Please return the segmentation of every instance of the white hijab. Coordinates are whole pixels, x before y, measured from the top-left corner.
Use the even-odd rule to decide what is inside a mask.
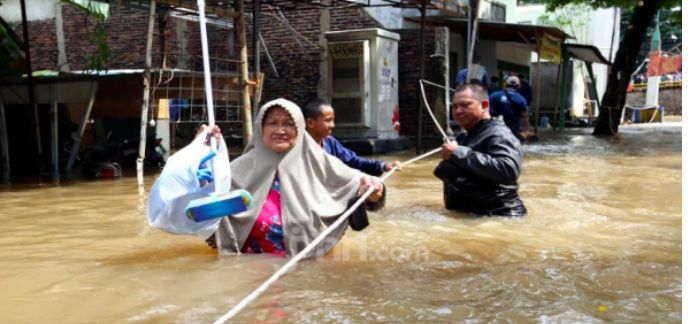
[[[295,103],[281,98],[269,102],[262,106],[254,123],[254,136],[242,155],[230,163],[232,173],[231,190],[244,189],[251,193],[255,202],[252,208],[244,213],[223,218],[216,233],[216,242],[220,254],[239,253],[245,242],[265,201],[274,178],[277,172],[280,183],[280,190],[283,237],[286,253],[293,255],[300,251],[333,222],[346,210],[348,200],[356,195],[359,188],[359,180],[364,174],[343,164],[339,159],[326,153],[305,131],[305,121],[300,109]],[[278,105],[287,110],[292,117],[298,131],[294,147],[284,153],[277,153],[268,149],[263,142],[262,129],[262,121],[268,109]],[[311,256],[324,254],[333,248],[343,234],[348,223],[344,223],[311,252]]]

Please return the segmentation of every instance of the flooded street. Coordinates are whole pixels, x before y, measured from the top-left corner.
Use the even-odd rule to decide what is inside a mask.
[[[618,138],[595,139],[586,128],[539,135],[542,141],[526,146],[519,193],[529,211],[525,218],[477,218],[443,209],[441,182],[432,175],[438,156],[415,163],[388,180],[387,206],[370,217],[370,226],[360,233],[349,230],[335,250],[323,259],[304,261],[234,318],[234,322],[263,323],[291,322],[308,323],[337,322],[492,322],[680,322],[682,293],[681,131],[681,127],[622,127]],[[222,315],[274,273],[287,259],[261,255],[219,257],[198,238],[172,235],[148,227],[146,220],[147,193],[139,194],[132,171],[128,178],[35,188],[10,187],[0,190],[0,218],[3,234],[0,238],[0,323],[39,323],[144,322],[209,323]],[[413,157],[414,149],[380,158],[406,160]],[[145,179],[147,192],[156,178],[153,174]]]

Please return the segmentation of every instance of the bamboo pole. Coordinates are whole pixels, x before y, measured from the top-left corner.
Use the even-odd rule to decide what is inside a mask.
[[[58,99],[59,83],[55,83],[50,86],[51,102],[51,148],[51,159],[52,177],[53,183],[57,184],[60,182],[59,167],[59,152],[58,129],[59,128],[58,121]]]
[[[58,51],[57,62],[57,66],[59,71],[68,71],[70,70],[69,66],[67,62],[67,57],[66,53],[64,32],[62,8],[63,4],[62,2],[57,2],[56,5],[55,21],[56,35],[56,40]]]
[[[247,145],[252,137],[252,108],[250,100],[250,86],[248,78],[248,56],[246,36],[245,32],[246,28],[245,24],[244,1],[240,0],[235,0],[234,4],[237,15],[234,22],[235,38],[238,44],[239,50],[239,63],[238,68],[240,75],[241,89],[240,100],[243,116],[243,136],[244,144]]]
[[[253,0],[253,35],[254,73],[254,81],[259,83],[260,63],[260,55],[261,47],[259,38],[260,18],[260,4],[259,0]],[[254,89],[253,111],[252,116],[254,117],[259,110],[260,92],[260,88],[257,83]]]
[[[568,92],[567,87],[568,81],[570,77],[569,63],[570,59],[570,52],[566,50],[563,50],[561,63],[560,67],[561,71],[560,75],[559,100],[559,110],[560,114],[559,119],[559,129],[563,130],[565,126],[565,119],[566,101]]]
[[[85,108],[83,113],[81,122],[78,129],[76,136],[73,137],[73,142],[72,147],[68,161],[66,167],[66,174],[68,178],[72,178],[74,176],[73,171],[74,165],[81,143],[83,136],[85,131],[86,125],[89,121],[91,112],[95,99],[96,93],[98,86],[97,81],[93,81],[90,85],[89,100]]]
[[[425,37],[426,13],[427,4],[427,0],[423,0],[420,8],[421,16],[420,31],[419,35],[420,39],[420,51],[419,55],[420,63],[419,79],[421,80],[425,78],[425,51],[426,44]],[[424,103],[421,96],[418,100],[417,121],[417,129],[416,150],[416,154],[420,154],[423,150],[422,133],[423,126],[422,121],[422,112]],[[420,91],[423,91],[422,87]]]
[[[142,188],[144,184],[143,175],[143,164],[145,157],[147,130],[148,125],[147,121],[149,106],[149,101],[151,77],[153,31],[155,22],[156,3],[155,0],[151,0],[150,3],[149,18],[147,35],[146,56],[145,60],[144,83],[144,89],[142,103],[142,107],[140,123],[140,139],[138,157],[136,162],[137,176],[137,183],[139,188]]]
[[[537,134],[539,120],[539,116],[541,101],[541,55],[542,35],[539,31],[535,34],[537,35],[536,39],[537,45],[537,86],[536,90],[537,94],[536,103],[534,111],[535,111],[534,118],[534,124],[535,134]]]

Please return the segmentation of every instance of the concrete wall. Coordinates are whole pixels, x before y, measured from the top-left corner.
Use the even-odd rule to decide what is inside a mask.
[[[665,115],[682,115],[682,88],[672,88],[670,89],[660,89],[658,101],[659,105],[665,107]],[[627,94],[627,105],[640,107],[645,106],[645,91],[635,91]]]
[[[27,20],[29,21],[51,19],[55,18],[55,5],[60,0],[33,0],[25,2],[27,11]],[[21,11],[20,0],[3,0],[0,9],[0,16],[9,23],[17,23],[21,24]]]
[[[620,9],[616,8],[610,8],[606,9],[598,9],[591,12],[591,22],[589,26],[590,38],[588,43],[597,47],[606,59],[613,61],[619,46],[619,27]],[[593,71],[595,78],[598,95],[601,100],[606,88],[607,79],[609,72],[609,67],[602,64],[593,64]]]

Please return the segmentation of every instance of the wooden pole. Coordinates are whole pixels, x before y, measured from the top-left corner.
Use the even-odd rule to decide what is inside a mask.
[[[426,13],[427,0],[423,0],[421,8],[420,44],[420,50],[419,54],[420,58],[420,71],[419,75],[420,80],[423,80],[425,75],[425,46],[426,48],[425,35]],[[423,126],[422,121],[422,113],[424,104],[421,93],[418,98],[417,123],[417,137],[416,154],[420,154],[423,150],[422,143],[422,130]],[[422,87],[420,90],[423,91]]]
[[[52,179],[54,184],[58,184],[60,182],[59,167],[59,159],[58,122],[58,99],[59,83],[55,83],[50,86],[51,102],[51,111],[50,115],[51,125],[51,157]]]
[[[259,38],[260,20],[260,4],[259,0],[253,0],[253,37],[254,59],[254,81],[259,82],[260,64],[260,55],[261,47]],[[257,83],[255,87],[253,106],[253,112],[252,116],[254,117],[257,112],[259,108],[260,88]]]
[[[150,1],[149,19],[148,26],[144,76],[144,88],[141,113],[140,126],[140,139],[138,157],[136,162],[137,176],[137,183],[139,188],[142,188],[144,184],[143,175],[143,164],[145,156],[148,123],[147,121],[149,106],[149,101],[151,77],[152,53],[153,32],[154,28],[156,11],[156,4],[155,0]]]
[[[570,59],[570,52],[565,49],[562,52],[561,70],[560,77],[559,103],[560,114],[559,119],[559,128],[563,130],[565,126],[565,114],[567,94],[568,94],[567,87],[568,81],[570,77],[569,63]]]
[[[78,154],[82,139],[85,131],[86,125],[89,121],[92,108],[94,103],[98,85],[97,81],[91,81],[90,87],[89,100],[86,107],[85,107],[81,122],[77,132],[77,136],[73,138],[73,142],[72,147],[69,158],[67,163],[65,172],[68,178],[74,178],[73,170],[77,155]]]
[[[248,55],[247,48],[245,19],[244,8],[244,1],[240,0],[235,0],[234,4],[237,15],[235,19],[234,27],[235,33],[235,38],[238,44],[239,50],[239,63],[238,68],[240,75],[240,80],[239,80],[241,89],[240,98],[240,104],[242,108],[243,124],[243,141],[246,146],[248,144],[252,136],[252,108],[250,100],[250,86],[248,78]]]
[[[542,35],[539,31],[536,33],[537,51],[537,86],[536,90],[537,94],[536,103],[534,111],[534,124],[535,134],[537,134],[541,101],[541,55]]]
[[[64,32],[63,21],[62,9],[63,3],[58,1],[56,4],[55,24],[56,28],[56,41],[58,50],[57,63],[57,67],[59,71],[68,71],[70,70],[69,66],[67,62],[67,57],[66,53]]]

